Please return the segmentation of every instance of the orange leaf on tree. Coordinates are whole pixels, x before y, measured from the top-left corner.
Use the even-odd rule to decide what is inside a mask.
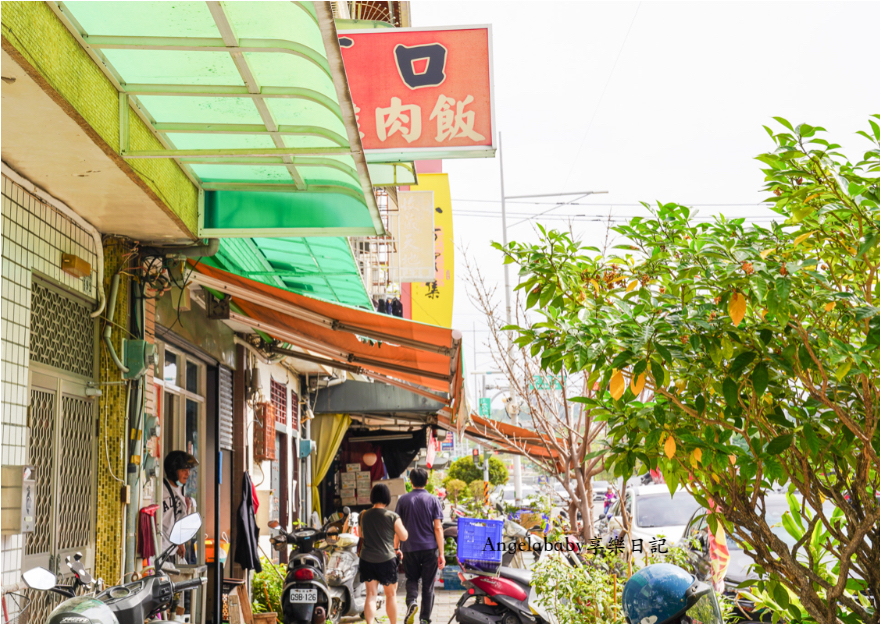
[[[626,382],[621,371],[615,370],[610,382],[610,392],[615,400],[619,400],[623,395],[626,388]]]
[[[646,378],[645,373],[641,373],[638,377],[632,379],[630,388],[634,395],[637,396],[641,393],[645,384]]]
[[[832,310],[835,306],[835,302],[828,302],[824,307],[826,312],[828,312]]]
[[[664,445],[664,452],[668,459],[672,459],[675,454],[676,448],[676,443],[672,435],[669,435]]]
[[[729,302],[728,309],[729,315],[734,325],[737,327],[744,317],[746,312],[746,298],[738,292],[734,292],[731,297]]]

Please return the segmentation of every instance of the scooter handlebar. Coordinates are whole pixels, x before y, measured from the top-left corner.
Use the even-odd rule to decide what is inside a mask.
[[[207,578],[199,577],[188,581],[178,582],[173,584],[173,591],[176,592],[191,590],[203,586],[207,582]]]

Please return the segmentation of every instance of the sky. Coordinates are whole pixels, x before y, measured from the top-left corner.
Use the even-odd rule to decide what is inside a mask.
[[[874,2],[414,2],[410,3],[413,27],[491,24],[496,127],[503,135],[505,196],[585,191],[608,191],[578,201],[591,204],[558,208],[539,220],[547,227],[569,228],[569,221],[549,217],[570,214],[586,215],[572,227],[586,245],[603,245],[606,223],[587,220],[640,214],[639,202],[675,202],[695,206],[702,216],[719,213],[767,220],[772,213],[757,204],[763,200],[761,166],[753,157],[774,147],[762,125],[778,128],[773,116],[822,126],[855,159],[869,143],[854,132],[868,128],[868,116],[881,110],[880,3]],[[453,327],[463,331],[468,371],[493,369],[483,315],[468,301],[463,250],[479,264],[502,298],[502,256],[489,243],[502,240],[499,155],[492,159],[444,160],[444,171],[450,174],[457,256]],[[553,208],[553,204],[507,203],[510,240],[536,241],[534,222],[522,218]]]

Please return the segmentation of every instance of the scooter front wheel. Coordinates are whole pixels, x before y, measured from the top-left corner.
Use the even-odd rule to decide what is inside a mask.
[[[338,624],[346,610],[346,607],[341,599],[335,596],[331,601],[329,612],[327,616],[328,620],[335,624]]]

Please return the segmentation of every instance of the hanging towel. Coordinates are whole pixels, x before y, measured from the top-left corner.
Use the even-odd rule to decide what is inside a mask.
[[[262,566],[260,562],[258,542],[259,538],[259,529],[257,525],[255,516],[256,510],[256,494],[249,474],[245,471],[242,486],[241,501],[237,514],[237,528],[235,554],[234,562],[246,569],[253,569],[258,573],[262,572]]]
[[[141,509],[139,515],[137,539],[137,552],[141,554],[142,558],[149,558],[156,555],[156,546],[154,540],[153,524],[156,512],[159,508],[158,503]]]

